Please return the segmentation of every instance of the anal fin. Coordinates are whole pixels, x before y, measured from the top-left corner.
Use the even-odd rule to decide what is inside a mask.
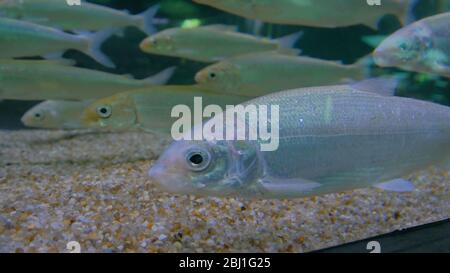
[[[275,198],[293,198],[305,196],[310,195],[312,191],[320,187],[322,184],[312,181],[300,179],[283,179],[270,177],[266,177],[259,181],[259,185],[262,191],[266,196],[264,197]]]
[[[375,185],[375,187],[386,191],[399,192],[410,192],[414,191],[415,187],[411,182],[404,179],[395,179],[393,180],[381,183]]]

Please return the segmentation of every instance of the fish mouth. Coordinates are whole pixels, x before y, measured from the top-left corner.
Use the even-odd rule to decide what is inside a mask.
[[[373,56],[374,61],[378,66],[383,67],[387,67],[392,65],[387,55],[383,49],[378,49],[374,51]]]
[[[28,115],[25,114],[21,119],[22,124],[28,127],[31,127],[30,123],[30,119]]]
[[[196,74],[195,77],[195,81],[198,83],[202,83],[203,79],[204,78],[200,72]]]
[[[146,39],[144,40],[139,44],[139,48],[143,51],[148,50],[149,44]]]
[[[144,39],[139,45],[140,50],[144,52],[148,52],[152,50],[153,49],[152,44],[152,40],[153,38],[151,37],[147,37],[149,38]]]
[[[186,176],[179,175],[168,169],[162,165],[156,164],[149,169],[148,173],[150,180],[154,183],[157,188],[165,192],[176,194],[190,194],[194,193],[194,189],[191,187],[189,187],[189,182]]]

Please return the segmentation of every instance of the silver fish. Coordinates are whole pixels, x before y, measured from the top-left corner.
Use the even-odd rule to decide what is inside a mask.
[[[106,55],[102,53],[100,48],[104,41],[115,31],[111,29],[100,31],[94,34],[86,34],[74,35],[61,31],[57,29],[26,22],[10,19],[0,17],[0,58],[8,58],[27,57],[42,56],[54,58],[59,56],[67,50],[71,49],[78,50],[90,56],[98,62],[107,67],[114,68],[115,66],[110,59]]]
[[[140,14],[132,15],[125,11],[121,11],[104,6],[86,2],[81,0],[81,5],[68,5],[66,1],[62,0],[0,0],[0,16],[15,19],[26,21],[46,26],[58,28],[63,30],[76,31],[84,30],[89,31],[97,31],[108,28],[120,28],[130,26],[134,26],[149,34],[155,33],[154,22],[163,21],[153,19],[159,8],[159,4],[152,7]]]
[[[382,0],[382,6],[372,6],[368,1],[360,0],[265,0],[193,0],[194,2],[210,6],[234,14],[250,19],[260,20],[264,22],[280,24],[297,25],[334,28],[359,24],[363,24],[376,29],[379,21],[382,16],[388,14],[393,14],[398,16],[403,23],[407,21],[411,8],[415,6],[417,0]]]
[[[100,71],[70,66],[71,62],[66,61],[32,60],[0,60],[0,98],[4,99],[21,100],[85,100],[99,98],[134,89],[164,84],[170,79],[174,72],[174,67],[168,68],[155,75],[145,79],[139,80],[133,78],[128,75],[118,75]]]
[[[450,12],[449,12],[426,18],[401,29],[389,37],[381,43],[374,53],[374,60],[377,65],[384,67],[397,67],[405,70],[418,72],[431,73],[447,77],[450,77]]]
[[[400,177],[439,161],[450,154],[450,108],[431,103],[407,98],[384,96],[362,91],[359,87],[343,86],[329,86],[327,87],[307,88],[275,93],[249,101],[246,105],[280,105],[279,148],[272,152],[261,151],[261,141],[236,141],[232,140],[218,141],[176,141],[168,148],[150,170],[149,175],[162,189],[173,193],[190,194],[202,196],[239,196],[251,198],[293,198],[338,192],[375,185],[383,189],[400,192],[413,190],[412,184]]]

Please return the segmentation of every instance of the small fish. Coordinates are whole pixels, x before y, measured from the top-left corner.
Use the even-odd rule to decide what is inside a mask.
[[[298,54],[299,50],[291,48],[297,41],[301,37],[301,33],[295,33],[276,40],[271,40],[237,32],[235,26],[219,25],[211,25],[193,28],[174,28],[165,30],[145,39],[140,46],[141,50],[147,53],[161,55],[184,58],[201,62],[216,62],[228,58],[248,53],[272,51],[279,51],[288,54]]]
[[[368,76],[368,61],[364,58],[359,62],[353,65],[346,65],[336,62],[298,56],[289,56],[272,52],[270,53],[258,53],[241,56],[225,60],[207,67],[196,74],[195,80],[203,86],[217,92],[232,93],[254,97],[268,94],[272,92],[297,88],[304,87],[339,84],[353,80],[361,80]]]
[[[232,105],[243,102],[247,98],[233,95],[217,94],[198,86],[167,86],[156,86],[138,90],[122,93],[106,98],[100,99],[85,109],[83,116],[84,125],[89,128],[121,130],[141,130],[149,132],[170,133],[172,125],[177,120],[171,117],[173,107],[177,105],[186,105],[193,110],[193,97],[202,97],[204,104],[228,105]]]
[[[115,66],[109,58],[101,52],[100,47],[105,40],[110,37],[113,30],[111,29],[100,31],[94,34],[84,34],[74,35],[66,33],[57,29],[39,25],[33,23],[4,18],[0,18],[0,58],[11,58],[24,57],[43,56],[49,58],[60,57],[67,50],[72,49],[81,51],[90,56],[98,62],[107,67],[114,68]]]
[[[170,78],[174,72],[175,68],[173,67],[166,69],[154,76],[141,80],[134,79],[129,76],[112,74],[99,71],[75,67],[70,66],[70,62],[63,61],[33,60],[0,60],[0,99],[27,100],[80,100],[95,99],[134,89],[157,85],[165,84]]]
[[[382,67],[397,67],[409,71],[437,74],[446,77],[450,77],[450,12],[445,13],[423,19],[401,29],[383,41],[373,54],[375,63]]]
[[[374,29],[378,29],[378,23],[381,17],[388,14],[393,14],[398,16],[400,20],[404,23],[411,18],[410,12],[417,0],[383,0],[381,6],[376,6],[370,5],[364,0],[278,0],[260,0],[256,1],[250,0],[244,0],[240,1],[232,0],[193,0],[194,2],[211,6],[224,11],[241,16],[248,19],[260,20],[264,22],[288,25],[297,25],[328,28],[343,27],[360,24],[366,25]]]
[[[374,185],[382,189],[401,192],[414,190],[413,185],[400,177],[445,159],[450,153],[450,108],[428,102],[406,98],[380,95],[363,91],[354,87],[345,85],[299,89],[275,93],[248,101],[244,105],[268,106],[279,105],[279,145],[277,150],[270,152],[261,150],[262,141],[244,140],[229,140],[195,141],[185,140],[175,141],[149,170],[150,177],[163,190],[178,194],[190,194],[202,196],[224,196],[254,198],[294,198],[340,192]],[[216,124],[217,119],[222,120],[226,113],[215,117],[203,124],[205,128],[209,123]],[[269,117],[268,123],[277,122]],[[248,119],[243,126],[249,126]],[[366,88],[371,87],[366,82]],[[374,92],[380,87],[374,87]]]
[[[84,109],[93,102],[92,100],[84,101],[58,101],[48,100],[50,101],[45,101],[33,107],[24,114],[21,120],[24,125],[30,127],[48,129],[65,129],[63,130],[81,129],[85,128],[82,122],[81,115]]]
[[[109,28],[120,28],[130,26],[134,26],[149,34],[155,33],[155,28],[153,24],[155,15],[159,9],[159,5],[152,6],[146,11],[137,15],[131,15],[124,11],[120,11],[107,7],[82,1],[80,5],[69,6],[64,0],[0,0],[0,16],[31,22],[38,24],[70,31],[97,31]]]

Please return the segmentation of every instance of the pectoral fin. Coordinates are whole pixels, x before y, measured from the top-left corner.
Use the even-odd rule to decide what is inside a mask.
[[[310,194],[314,190],[320,187],[322,185],[316,182],[300,179],[283,179],[268,177],[260,180],[259,185],[264,193],[265,197],[278,198],[292,198],[305,196]]]
[[[399,192],[410,192],[414,191],[415,187],[411,182],[404,179],[396,179],[386,182],[380,183],[375,185],[375,187],[386,191]]]

